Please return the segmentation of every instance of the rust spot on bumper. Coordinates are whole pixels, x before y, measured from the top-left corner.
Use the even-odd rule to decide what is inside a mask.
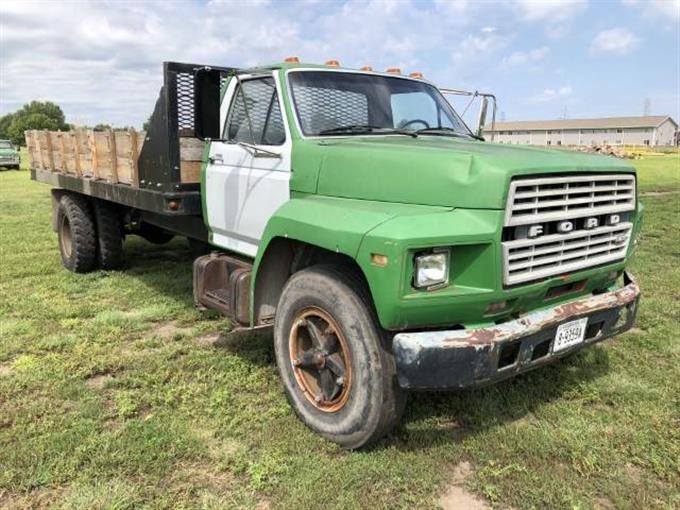
[[[436,331],[401,333],[394,337],[393,348],[397,362],[400,384],[405,387],[447,388],[468,386],[503,378],[501,375],[517,373],[532,364],[531,351],[535,345],[546,340],[554,329],[561,323],[584,316],[601,318],[603,326],[595,341],[611,336],[631,327],[635,318],[640,291],[639,286],[629,274],[624,272],[624,287],[611,292],[586,297],[546,309],[533,312],[517,319],[491,327],[466,330]],[[495,368],[500,346],[517,341],[523,342],[522,362],[511,370]],[[616,326],[620,312],[624,307],[627,311],[627,319],[623,327]],[[592,343],[584,342],[579,348]],[[437,373],[441,380],[435,379]]]

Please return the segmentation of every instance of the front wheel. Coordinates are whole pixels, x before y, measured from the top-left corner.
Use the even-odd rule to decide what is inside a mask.
[[[405,397],[397,383],[395,362],[385,334],[378,324],[363,281],[347,270],[334,266],[315,266],[294,274],[284,288],[277,311],[274,334],[277,363],[288,400],[299,417],[309,428],[345,448],[356,449],[376,441],[389,432],[399,420],[404,409]]]

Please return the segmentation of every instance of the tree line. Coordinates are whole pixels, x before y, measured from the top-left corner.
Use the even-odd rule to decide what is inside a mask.
[[[68,131],[76,126],[66,122],[64,113],[60,106],[50,101],[32,101],[23,105],[20,109],[0,117],[0,139],[9,139],[15,145],[25,145],[24,132],[28,130],[55,130]],[[108,124],[98,124],[90,128],[97,131],[110,129],[119,130],[129,130],[131,126],[115,127]]]

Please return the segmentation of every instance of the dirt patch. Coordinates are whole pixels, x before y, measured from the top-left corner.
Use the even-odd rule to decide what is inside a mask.
[[[643,473],[642,469],[635,465],[627,462],[624,469],[626,474],[631,481],[636,485],[642,483]]]
[[[599,497],[594,500],[594,507],[598,510],[616,510],[616,505],[612,501],[607,498],[603,497]]]
[[[452,478],[444,493],[440,497],[438,503],[441,509],[446,510],[491,510],[491,508],[483,499],[466,489],[464,485],[469,479],[473,472],[472,465],[468,462],[460,462],[454,469]]]
[[[8,363],[0,363],[0,377],[2,377],[10,375],[12,371],[11,365]]]
[[[171,322],[160,324],[155,327],[148,332],[148,336],[155,336],[164,339],[171,339],[191,333],[191,328],[182,327],[178,325],[176,321],[171,321]]]
[[[113,375],[106,373],[102,374],[96,374],[88,378],[85,382],[87,386],[93,389],[97,389],[98,390],[103,388],[107,382],[113,379]]]
[[[217,347],[225,345],[227,341],[225,336],[219,333],[215,332],[199,336],[194,338],[194,342],[200,346],[205,347]]]
[[[519,418],[513,421],[513,424],[519,427],[524,427],[537,425],[539,421],[533,413],[527,412],[526,414]]]
[[[26,493],[14,493],[5,491],[0,488],[0,508],[14,509],[19,510],[25,509],[38,510],[54,508],[57,501],[63,496],[66,491],[64,488],[58,487],[54,488],[39,488]]]

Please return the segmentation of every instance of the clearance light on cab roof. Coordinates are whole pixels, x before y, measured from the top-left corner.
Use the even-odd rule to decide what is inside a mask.
[[[370,66],[364,66],[360,68],[360,71],[369,71],[367,72],[373,71],[373,68]]]
[[[396,74],[400,75],[401,73],[401,69],[397,67],[393,67],[395,68],[390,68],[386,69],[386,73],[392,74]]]
[[[416,71],[409,74],[409,77],[416,79],[423,79],[423,73],[421,72]]]
[[[300,61],[300,59],[296,56],[288,56],[290,57],[286,57],[284,60],[285,63],[299,63]]]
[[[339,61],[337,60],[329,60],[325,62],[326,67],[327,66],[334,67],[339,67],[340,65]]]

